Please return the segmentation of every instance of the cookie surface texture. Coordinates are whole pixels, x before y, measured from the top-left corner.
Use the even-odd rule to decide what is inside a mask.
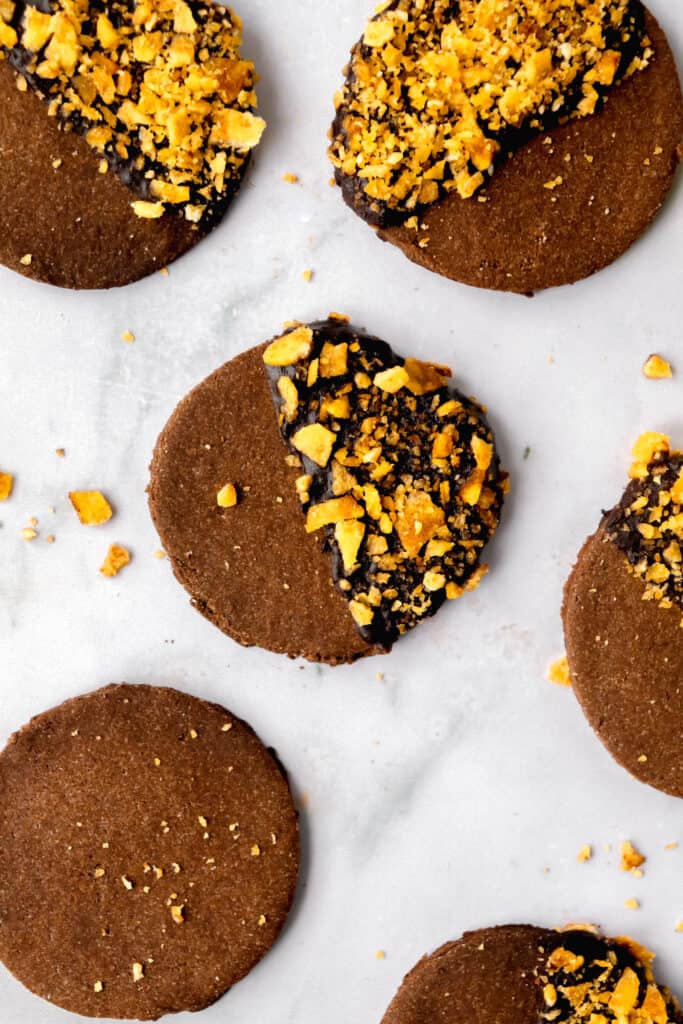
[[[275,942],[289,911],[297,880],[299,853],[297,816],[282,768],[247,725],[220,707],[170,689],[123,685],[109,687],[70,701],[36,718],[11,738],[0,760],[0,959],[32,992],[72,1012],[93,1017],[152,1020],[168,1012],[200,1009],[212,1003],[253,968]]]

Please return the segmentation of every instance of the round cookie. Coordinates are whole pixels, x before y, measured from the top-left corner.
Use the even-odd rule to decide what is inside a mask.
[[[239,58],[240,29],[227,11],[198,1],[145,0],[145,5],[159,23],[151,33],[132,25],[131,8],[98,0],[88,7],[93,24],[113,21],[124,40],[122,24],[132,31],[127,53],[120,40],[90,33],[88,43],[81,41],[87,60],[100,63],[80,75],[79,82],[90,75],[99,90],[89,116],[67,106],[51,117],[47,103],[73,92],[73,73],[61,66],[61,77],[42,79],[35,64],[47,60],[49,16],[26,3],[18,2],[11,22],[0,22],[0,263],[33,279],[63,287],[89,289],[122,286],[163,268],[201,240],[222,218],[237,191],[264,123],[253,115],[253,66]],[[181,86],[151,113],[140,99],[133,114],[123,109],[136,95],[113,90],[128,66],[133,68],[133,80],[157,74],[159,63],[184,84],[196,72],[211,76],[203,94]],[[221,26],[207,59],[188,63],[194,47],[204,46],[206,25]],[[160,35],[164,40],[160,58],[134,47],[151,39],[155,49]],[[232,142],[226,133],[214,138],[221,117],[231,117]],[[109,140],[96,134],[113,116],[118,130]],[[51,0],[54,17],[64,17],[69,7],[64,0]],[[124,69],[107,77],[96,77],[108,60]],[[26,38],[34,47],[9,47],[12,37],[12,32],[20,42]],[[184,78],[173,46],[191,51],[183,56]],[[194,117],[198,148],[192,151],[190,128]],[[201,99],[210,109],[200,117],[193,113]],[[135,133],[138,124],[147,135],[142,143]],[[123,118],[134,118],[128,131]],[[237,143],[239,127],[244,142]],[[26,18],[48,20],[27,23]]]
[[[679,521],[674,519],[683,507],[671,498],[662,517],[661,510],[650,523],[652,502],[631,510],[647,494],[671,493],[683,468],[683,457],[669,451],[667,440],[660,435],[645,435],[636,447],[636,462],[631,473],[642,474],[631,482],[618,506],[604,516],[597,532],[586,541],[564,589],[563,615],[566,648],[572,686],[592,727],[614,758],[638,779],[669,794],[683,798],[683,755],[679,746],[683,726],[683,610],[674,590],[669,594],[655,578],[668,573],[667,581],[673,583],[680,579]],[[640,529],[659,534],[648,540],[641,535]],[[683,492],[676,495],[683,503]]]
[[[592,1010],[599,1011],[602,1020],[613,1021],[630,1019],[628,1011],[637,1009],[643,1022],[680,1021],[680,1016],[667,990],[656,986],[651,970],[652,954],[628,939],[606,940],[593,931],[575,928],[560,932],[523,925],[493,927],[466,933],[461,939],[446,944],[420,961],[406,977],[383,1019],[382,1024],[460,1024],[464,1020],[477,1024],[540,1024],[544,1021],[571,1024],[588,1019]]]
[[[469,285],[525,294],[578,281],[612,263],[638,239],[663,205],[681,157],[683,134],[683,98],[675,60],[664,32],[649,11],[644,11],[645,27],[655,55],[647,66],[609,90],[606,103],[596,113],[546,128],[522,141],[487,180],[479,201],[451,192],[419,210],[418,223],[408,227],[404,218],[382,218],[369,209],[356,178],[335,171],[346,202],[363,218],[375,224],[380,238],[398,246],[412,261],[443,276]],[[338,135],[345,111],[340,108],[333,131]]]
[[[299,847],[297,816],[282,767],[247,725],[220,707],[170,689],[123,685],[108,687],[70,701],[34,719],[12,738],[0,757],[0,959],[32,992],[70,1011],[87,1016],[148,1020],[169,1012],[200,1009],[212,1003],[249,972],[273,945],[287,917],[297,882]]]
[[[150,511],[177,578],[189,592],[194,606],[238,642],[334,665],[388,650],[398,635],[438,609],[446,595],[454,597],[476,585],[484,571],[478,560],[484,543],[496,528],[505,485],[488,427],[479,406],[447,387],[444,369],[406,359],[405,364],[432,374],[431,392],[421,395],[382,392],[365,372],[356,374],[354,361],[372,353],[374,372],[384,368],[405,374],[404,361],[387,346],[337,319],[292,327],[280,339],[247,351],[220,368],[182,400],[158,439],[152,463],[149,495]],[[397,410],[416,425],[415,441],[422,426],[458,421],[461,434],[460,467],[450,472],[451,441],[444,450],[444,486],[472,484],[469,506],[454,492],[442,512],[424,493],[417,529],[424,529],[418,551],[391,570],[387,564],[397,546],[403,520],[381,522],[386,544],[363,502],[371,495],[354,481],[339,490],[336,453],[324,469],[295,445],[309,431],[322,405],[330,408],[329,428],[313,428],[338,445],[360,419],[356,408],[369,397],[378,407]],[[265,365],[271,351],[302,337],[308,340],[307,360],[285,366]],[[351,511],[311,528],[310,516],[333,505],[344,492]],[[432,469],[432,448],[424,441],[417,448],[431,478],[419,484],[439,495],[439,471]],[[398,472],[383,463],[376,478],[376,503],[386,499]],[[407,579],[421,589],[420,608],[404,615],[400,607]],[[341,556],[340,530],[360,537],[348,572]],[[382,451],[406,471],[399,428],[393,447],[380,441],[372,458]],[[299,389],[299,419],[284,420],[282,395]],[[325,354],[329,349],[349,359],[335,376],[325,376]],[[324,367],[306,399],[306,382],[295,378],[322,361]],[[372,624],[363,620],[374,611],[364,599],[375,584],[384,588]],[[450,544],[446,520],[460,511],[459,541]],[[452,551],[441,559],[462,559],[436,572],[441,563],[433,553],[439,543]],[[218,501],[226,485],[236,488],[232,507],[221,507]],[[328,382],[346,393],[334,407],[324,389]],[[353,457],[342,474],[359,473],[362,459]],[[474,458],[470,442],[481,448],[482,470]],[[438,418],[431,405],[453,404]],[[427,594],[422,578],[437,588]],[[354,381],[366,378],[361,392]],[[358,501],[347,494],[355,486]],[[288,392],[280,392],[286,375]],[[312,493],[302,493],[302,480]]]

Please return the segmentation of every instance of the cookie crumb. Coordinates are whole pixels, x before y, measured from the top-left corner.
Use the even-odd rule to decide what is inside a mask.
[[[131,553],[124,547],[117,544],[110,545],[105,559],[99,571],[104,577],[113,578],[131,561]]]
[[[64,458],[66,454],[65,448],[61,447],[56,449],[55,450],[55,454],[60,458]]]
[[[655,380],[672,378],[673,374],[671,364],[659,354],[653,353],[647,359],[643,365],[642,372],[646,378]]]

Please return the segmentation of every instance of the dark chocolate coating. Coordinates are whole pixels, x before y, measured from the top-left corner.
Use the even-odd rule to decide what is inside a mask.
[[[277,938],[291,906],[298,873],[299,845],[297,816],[282,768],[247,725],[220,707],[170,689],[145,686],[111,686],[66,703],[34,719],[10,740],[0,759],[0,959],[32,992],[72,1012],[92,1017],[154,1019],[168,1012],[201,1009],[218,999],[265,955]],[[183,906],[183,923],[174,921],[170,905]],[[134,981],[134,963],[142,964],[144,977]]]
[[[679,606],[663,610],[656,602],[643,600],[644,584],[630,572],[626,557],[607,536],[603,525],[585,543],[565,587],[563,614],[566,647],[572,686],[591,725],[611,755],[636,778],[671,795],[683,797],[683,630],[680,625],[683,611]]]
[[[176,576],[190,594],[194,606],[226,633],[243,645],[257,645],[276,652],[333,664],[353,661],[361,656],[381,652],[359,636],[345,600],[334,585],[329,554],[323,551],[320,537],[305,532],[304,519],[294,484],[301,471],[286,464],[287,449],[281,437],[262,357],[265,345],[250,349],[221,367],[182,400],[159,437],[152,460],[149,499],[151,513]],[[241,500],[228,510],[217,507],[216,494],[225,483],[235,483]]]
[[[203,238],[210,226],[195,226],[173,212],[153,221],[137,217],[130,204],[139,197],[111,169],[105,174],[99,173],[100,156],[78,134],[61,130],[56,119],[48,116],[46,105],[32,89],[20,93],[16,84],[16,74],[6,59],[0,62],[0,263],[38,281],[75,289],[98,289],[125,285],[167,266]],[[30,266],[21,265],[21,257],[31,254]],[[52,167],[55,160],[62,160],[59,168]]]
[[[487,202],[462,198],[454,193],[424,209],[418,220],[426,226],[417,233],[401,225],[378,229],[379,238],[397,245],[413,262],[453,280],[479,287],[527,294],[550,287],[577,282],[613,262],[637,240],[659,211],[670,189],[680,159],[683,134],[683,98],[675,60],[664,33],[653,16],[646,11],[646,26],[656,54],[650,66],[611,90],[604,108],[595,115],[575,120],[536,136],[499,166],[486,188]],[[550,191],[543,184],[562,176],[563,184]],[[417,243],[426,236],[428,243],[423,249]]]

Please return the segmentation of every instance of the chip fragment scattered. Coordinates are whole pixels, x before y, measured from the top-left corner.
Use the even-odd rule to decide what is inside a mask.
[[[131,554],[126,548],[118,544],[111,544],[104,561],[100,569],[100,573],[105,577],[112,578],[116,576],[131,560]]]
[[[101,525],[107,522],[112,518],[113,512],[111,505],[100,491],[74,491],[69,493],[69,498],[77,514],[80,521],[83,525]]]

